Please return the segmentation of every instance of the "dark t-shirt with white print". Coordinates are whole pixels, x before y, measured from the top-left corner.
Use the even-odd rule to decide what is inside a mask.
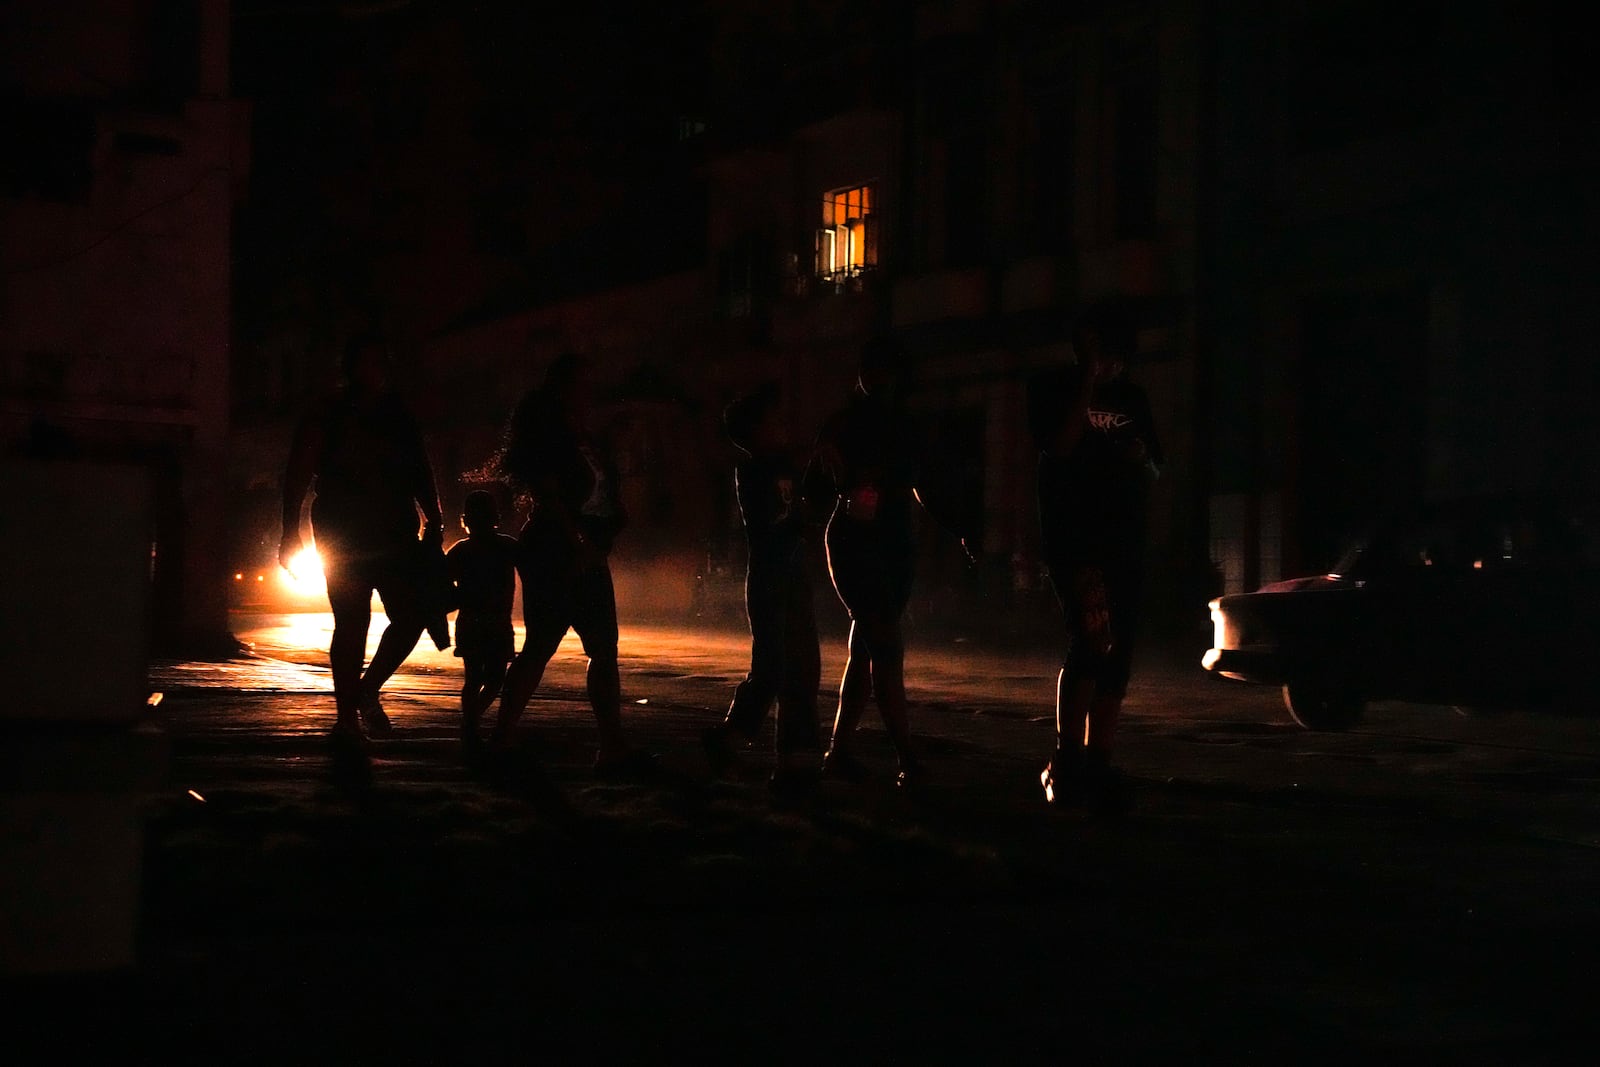
[[[1138,556],[1144,544],[1152,466],[1159,467],[1164,459],[1146,396],[1140,388],[1122,379],[1096,385],[1089,404],[1088,423],[1075,447],[1065,456],[1040,455],[1038,487],[1042,534],[1047,552],[1052,555],[1107,560]],[[1074,367],[1036,380],[1029,400],[1035,432],[1044,437],[1068,415],[1076,378]]]

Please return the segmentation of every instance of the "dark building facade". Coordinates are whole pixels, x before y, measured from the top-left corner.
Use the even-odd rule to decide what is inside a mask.
[[[1591,351],[1596,324],[1596,90],[1600,84],[1574,45],[1570,11],[1563,5],[1280,3],[1213,4],[1206,30],[1214,58],[1213,141],[1202,179],[1211,190],[1203,310],[1215,381],[1210,408],[1215,443],[1211,519],[1213,552],[1232,592],[1287,574],[1330,567],[1343,539],[1377,512],[1433,497],[1516,490],[1563,497],[1581,508],[1600,497],[1598,439],[1588,427],[1597,393]]]
[[[371,160],[332,171],[371,210],[339,209],[365,289],[323,333],[266,331],[249,339],[272,402],[244,416],[237,478],[273,495],[289,412],[326,373],[349,322],[377,319],[402,341],[452,509],[516,397],[563,348],[590,354],[625,458],[636,528],[620,550],[671,562],[678,579],[652,585],[687,600],[707,569],[736,573],[737,527],[727,484],[733,458],[715,430],[721,405],[759,380],[781,380],[792,432],[803,439],[848,395],[861,342],[892,331],[921,359],[920,407],[981,504],[984,565],[968,572],[952,541],[928,533],[915,615],[1031,617],[1018,607],[1049,608],[1038,560],[1032,448],[1024,430],[1024,382],[1036,368],[1070,357],[1070,310],[1100,296],[1124,296],[1142,310],[1135,377],[1150,395],[1168,459],[1152,508],[1152,607],[1163,622],[1203,628],[1206,597],[1326,563],[1343,536],[1376,508],[1432,495],[1525,486],[1593,494],[1594,448],[1584,434],[1595,378],[1580,354],[1593,314],[1586,260],[1592,246],[1593,86],[1559,5],[1532,5],[1515,20],[1488,5],[1379,8],[1354,0],[1275,4],[1213,0],[1088,4],[954,0],[884,4],[704,2],[648,27],[660,47],[596,44],[595,56],[644,62],[649,106],[608,79],[571,81],[605,63],[556,64],[562,76],[519,82],[504,41],[538,42],[537,27],[433,10],[398,17],[368,69],[343,71],[329,103]]]
[[[1071,307],[1104,294],[1136,298],[1146,310],[1137,376],[1152,395],[1171,464],[1157,492],[1153,553],[1164,584],[1188,583],[1204,601],[1205,500],[1195,459],[1194,285],[1198,106],[1197,4],[1119,5],[943,3],[886,5],[706,5],[715,32],[707,109],[687,130],[704,179],[705,255],[671,303],[645,311],[631,351],[617,326],[587,334],[573,326],[603,295],[508,316],[495,342],[478,326],[473,333],[504,367],[540,362],[536,343],[522,340],[534,322],[562,322],[551,343],[593,351],[616,383],[643,367],[662,369],[680,385],[692,417],[709,427],[728,398],[764,379],[782,381],[791,430],[803,440],[849,395],[860,345],[874,333],[894,332],[920,360],[919,407],[980,507],[985,560],[978,574],[967,571],[953,540],[928,533],[917,614],[1046,604],[1038,556],[1033,453],[1024,428],[1024,381],[1034,369],[1071,356],[1065,333]],[[641,473],[645,496],[670,496],[689,477],[712,510],[682,509],[643,537],[712,555],[738,538],[727,490],[732,457],[712,432],[697,453]],[[429,358],[441,376],[462,357],[462,333],[433,342]],[[621,317],[632,289],[618,289],[614,310]]]
[[[0,23],[4,59],[0,106],[8,142],[0,175],[0,447],[37,458],[134,463],[152,470],[159,500],[154,549],[157,637],[169,644],[225,635],[227,584],[225,457],[230,425],[229,367],[232,324],[232,217],[249,169],[247,110],[229,95],[230,4],[216,1],[126,3],[19,2],[6,5]]]

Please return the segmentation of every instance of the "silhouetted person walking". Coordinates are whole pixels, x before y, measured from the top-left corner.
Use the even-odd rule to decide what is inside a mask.
[[[775,745],[777,760],[771,783],[779,793],[808,792],[816,783],[820,750],[817,697],[820,675],[820,658],[810,582],[805,567],[807,518],[800,488],[800,471],[778,422],[779,391],[773,383],[735,401],[724,414],[727,435],[743,455],[736,468],[736,490],[748,547],[746,605],[752,641],[750,670],[736,690],[724,722],[705,731],[703,740],[711,765],[719,771],[733,759],[729,739],[753,740],[775,699],[778,707]]]
[[[922,770],[912,750],[903,673],[904,646],[901,619],[909,601],[914,570],[913,502],[916,498],[918,445],[906,404],[912,381],[908,354],[892,339],[871,340],[862,351],[857,387],[847,406],[830,417],[821,429],[807,482],[808,495],[832,498],[832,513],[826,529],[827,557],[834,587],[851,620],[848,651],[831,743],[823,764],[824,774],[856,782],[866,773],[851,751],[852,739],[868,699],[874,695],[899,761],[898,784],[911,785],[919,779]]]
[[[517,541],[498,532],[499,510],[493,495],[481,490],[470,493],[465,499],[461,523],[470,535],[454,544],[445,558],[449,574],[456,587],[459,610],[455,630],[455,654],[463,660],[464,675],[461,696],[461,737],[469,755],[480,743],[479,724],[483,713],[499,695],[516,649],[512,618],[515,595]]]
[[[490,464],[496,473],[530,501],[531,511],[518,540],[517,569],[523,588],[525,642],[508,673],[492,738],[498,747],[510,744],[517,723],[569,627],[578,633],[588,660],[586,687],[599,729],[599,749],[594,766],[598,773],[639,771],[647,768],[650,758],[629,748],[621,724],[617,613],[608,557],[615,539],[626,524],[616,469],[590,430],[588,384],[582,358],[570,353],[559,356],[547,371],[543,385],[524,396],[515,409],[503,447]]]
[[[305,496],[315,486],[311,517],[313,535],[323,566],[335,625],[329,653],[336,705],[335,740],[353,741],[392,732],[378,693],[383,685],[414,648],[426,624],[427,607],[422,586],[422,551],[437,551],[443,536],[442,517],[432,470],[418,424],[392,388],[390,349],[382,339],[364,334],[348,343],[342,363],[342,388],[302,419],[294,436],[284,482],[280,562],[287,567],[304,548],[299,528]],[[362,668],[375,589],[389,621],[365,673]]]
[[[1084,802],[1091,810],[1108,813],[1128,807],[1128,786],[1111,761],[1118,720],[1129,680],[1143,590],[1148,494],[1163,459],[1145,394],[1122,376],[1136,345],[1133,319],[1116,303],[1104,302],[1088,307],[1073,326],[1073,344],[1078,363],[1042,372],[1029,386],[1030,421],[1039,451],[1038,492],[1042,536],[1050,577],[1063,612],[1067,640],[1056,692],[1057,748],[1041,779],[1047,801],[1058,806]]]

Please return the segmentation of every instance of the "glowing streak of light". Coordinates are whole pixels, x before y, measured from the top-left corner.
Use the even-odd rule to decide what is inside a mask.
[[[154,708],[158,706],[163,701],[163,693],[159,692],[151,692],[147,698],[147,707]]]
[[[191,797],[195,800],[201,803],[206,803],[205,798],[193,788],[187,790],[187,795]]]

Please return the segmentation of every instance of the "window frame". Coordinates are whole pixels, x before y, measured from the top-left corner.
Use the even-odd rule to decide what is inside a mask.
[[[814,232],[813,275],[828,281],[838,281],[859,276],[878,268],[880,260],[878,243],[879,217],[875,209],[876,182],[869,181],[828,190],[821,195],[821,223]]]

